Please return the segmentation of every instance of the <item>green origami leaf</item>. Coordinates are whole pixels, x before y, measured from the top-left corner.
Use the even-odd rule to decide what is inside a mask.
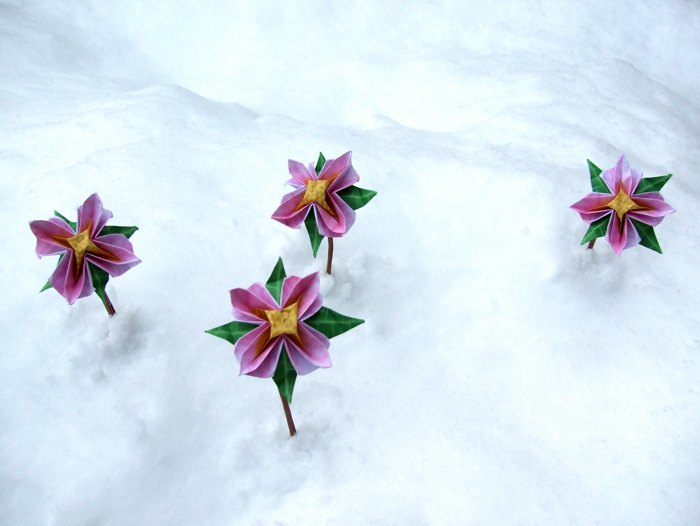
[[[309,237],[311,243],[312,251],[313,256],[316,257],[319,248],[324,238],[320,233],[317,225],[314,211],[311,208],[305,220],[305,224]]]
[[[288,356],[286,349],[283,344],[278,363],[275,372],[273,376],[273,380],[288,403],[292,403],[292,396],[297,374]]]
[[[280,256],[272,272],[265,285],[267,289],[279,304],[280,301],[283,282],[286,275],[282,259]]]
[[[326,160],[323,154],[320,151],[319,156],[315,167],[315,171],[317,175],[320,174],[320,173],[322,169],[325,164]]]
[[[655,177],[647,178],[642,178],[639,183],[633,195],[650,192],[656,192],[660,191],[672,176],[672,174],[667,174],[667,175]]]
[[[73,230],[73,231],[77,232],[77,223],[72,221],[71,221],[57,211],[53,211],[55,216],[60,218],[70,225],[70,226]]]
[[[591,183],[592,191],[602,193],[611,194],[611,192],[600,175],[603,171],[589,160],[587,160],[589,171]]]
[[[105,271],[94,265],[88,263],[88,266],[92,280],[92,284],[95,291],[102,301],[106,308],[108,307],[109,301],[107,297],[105,289],[106,285],[109,280],[109,274]]]
[[[223,325],[206,331],[205,332],[225,340],[235,345],[239,338],[258,327],[258,325],[236,321],[231,322]]]
[[[322,307],[319,311],[308,319],[304,320],[304,323],[321,332],[329,338],[337,336],[363,323],[364,320],[354,318],[343,315],[326,307]]]
[[[363,189],[353,185],[338,192],[338,196],[342,198],[352,209],[356,210],[366,205],[371,199],[377,195],[376,191],[365,189]]]
[[[39,292],[43,292],[46,290],[53,288],[50,282],[51,281],[47,281],[46,283]]]
[[[653,227],[634,219],[630,218],[634,226],[640,237],[640,244],[661,254],[662,252],[660,245],[656,237]]]
[[[138,226],[115,226],[105,225],[100,232],[100,236],[104,235],[113,234],[122,234],[129,238],[138,230]]]
[[[591,241],[597,238],[602,237],[606,234],[609,222],[612,216],[613,215],[609,214],[591,223],[589,228],[581,242],[583,244]]]

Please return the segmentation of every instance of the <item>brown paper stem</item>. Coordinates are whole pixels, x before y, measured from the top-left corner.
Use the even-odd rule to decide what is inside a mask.
[[[328,250],[327,265],[326,270],[327,274],[331,274],[332,265],[333,251],[334,250],[333,239],[332,237],[327,237],[328,245]]]
[[[596,237],[589,242],[587,249],[593,249],[594,243],[595,245]]]
[[[110,317],[112,317],[116,312],[105,290],[104,295],[104,299],[103,303],[107,312]]]
[[[282,403],[290,435],[290,437],[296,436],[296,430],[294,422],[292,416],[290,407],[282,392],[278,389]]]

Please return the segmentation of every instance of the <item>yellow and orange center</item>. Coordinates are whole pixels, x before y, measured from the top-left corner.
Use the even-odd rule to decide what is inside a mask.
[[[336,216],[329,204],[327,190],[333,179],[327,179],[323,180],[307,180],[305,193],[301,202],[297,208],[300,209],[311,203],[316,203],[333,216]]]
[[[281,310],[263,310],[271,326],[270,331],[270,339],[271,339],[277,336],[286,334],[298,337],[298,302],[297,302]]]
[[[106,252],[95,245],[93,241],[90,237],[90,229],[89,227],[78,234],[65,240],[72,249],[75,255],[77,269],[81,269],[84,258],[86,253],[90,253],[111,259],[111,255]]]
[[[630,210],[643,209],[643,207],[634,202],[624,190],[620,189],[620,190],[613,200],[612,200],[605,206],[615,211],[620,221],[622,221],[624,217]]]

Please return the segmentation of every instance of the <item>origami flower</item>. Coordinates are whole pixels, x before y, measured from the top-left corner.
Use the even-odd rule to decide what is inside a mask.
[[[104,208],[99,197],[95,192],[78,209],[78,224],[70,221],[57,212],[48,221],[40,220],[30,222],[30,227],[37,239],[36,252],[39,257],[51,255],[61,255],[57,267],[42,291],[52,287],[72,305],[78,298],[89,296],[94,288],[104,302],[106,297],[104,289],[109,276],[119,276],[140,262],[134,253],[132,245],[128,239],[138,227],[128,227],[106,226],[107,221],[112,217],[112,213]]]
[[[321,152],[315,168],[312,163],[305,167],[302,163],[290,159],[287,164],[291,178],[288,183],[295,189],[283,197],[280,205],[273,214],[272,218],[292,228],[299,228],[304,222],[310,235],[314,257],[324,236],[331,238],[344,236],[355,222],[355,210],[365,205],[375,196],[376,192],[359,188],[353,185],[359,180],[359,176],[353,167],[351,161],[352,152],[348,151],[336,159],[326,160]]]
[[[317,369],[332,367],[329,352],[330,339],[360,324],[364,321],[348,317],[322,306],[323,301],[319,292],[319,274],[315,273],[302,278],[294,276],[286,277],[281,257],[266,284],[256,283],[247,288],[237,288],[230,291],[234,321],[206,332],[224,339],[235,345],[234,353],[240,365],[240,374],[264,378],[272,377],[287,401],[291,402],[292,393],[297,374],[304,375]]]
[[[609,241],[616,255],[638,243],[646,247],[661,253],[653,228],[661,222],[664,216],[674,212],[673,208],[666,203],[659,191],[671,177],[671,174],[650,178],[643,178],[639,172],[630,168],[623,154],[615,166],[603,172],[589,160],[588,162],[593,192],[570,207],[578,212],[583,220],[591,225],[583,239],[582,244],[603,236]]]

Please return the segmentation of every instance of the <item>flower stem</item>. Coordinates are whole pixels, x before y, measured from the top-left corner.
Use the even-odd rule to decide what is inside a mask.
[[[587,249],[593,249],[596,239],[597,238],[593,238],[589,243],[587,247]]]
[[[333,240],[332,236],[327,238],[328,244],[328,248],[327,265],[326,270],[327,274],[331,274],[332,265],[333,251],[334,249]]]
[[[110,299],[105,290],[104,294],[103,303],[107,312],[110,317],[112,317],[116,312]]]
[[[278,390],[282,403],[290,435],[290,437],[296,436],[296,430],[294,422],[292,416],[290,407],[286,399],[279,388]]]

